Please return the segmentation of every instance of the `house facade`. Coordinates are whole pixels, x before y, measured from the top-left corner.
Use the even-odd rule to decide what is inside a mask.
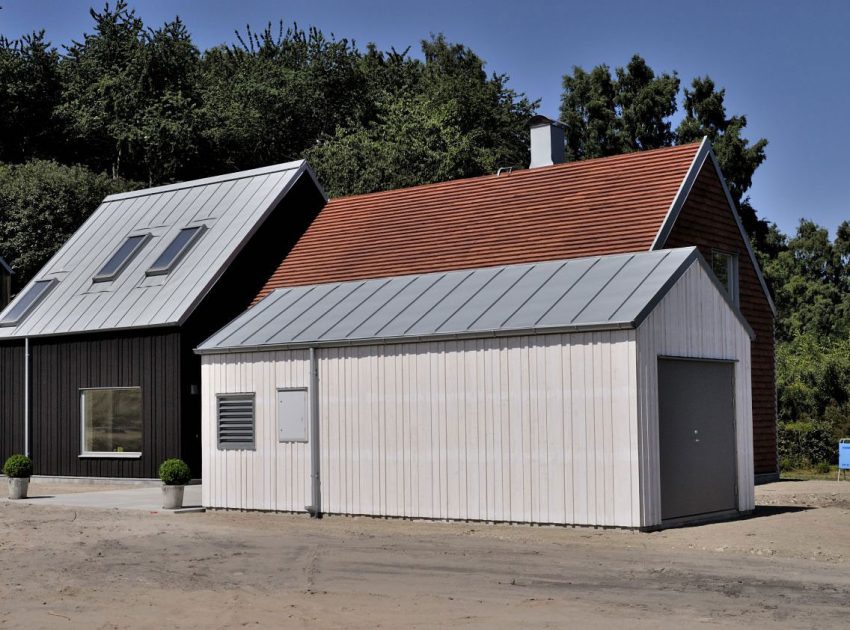
[[[646,529],[738,515],[754,509],[750,371],[750,341],[754,333],[695,247],[280,288],[202,344],[203,505],[216,508],[421,518],[626,527]]]
[[[573,163],[560,163],[563,134],[557,123],[539,118],[532,127],[532,169],[331,200],[257,295],[255,303],[277,288],[403,275],[696,246],[756,334],[752,346],[753,463],[757,482],[778,478],[774,352],[775,306],[708,141]]]
[[[246,308],[261,285],[325,203],[325,196],[305,162],[295,162],[223,176],[109,196],[36,276],[0,314],[0,459],[18,451],[32,455],[36,475],[155,478],[160,461],[171,456],[184,458],[197,476],[200,472],[200,362],[192,348]]]

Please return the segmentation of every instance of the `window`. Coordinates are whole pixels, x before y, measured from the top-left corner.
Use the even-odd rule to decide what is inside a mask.
[[[279,442],[306,442],[308,438],[307,429],[308,403],[307,390],[303,388],[296,389],[279,389],[277,393]]]
[[[0,326],[10,326],[15,325],[27,315],[49,292],[58,282],[56,279],[35,281],[29,287],[0,317]]]
[[[716,276],[734,304],[738,305],[738,262],[737,255],[719,251],[712,251],[712,268]]]
[[[82,422],[82,455],[95,454],[103,456],[139,456],[142,450],[142,411],[141,388],[137,387],[103,388],[81,390]]]
[[[198,239],[205,229],[205,226],[201,225],[182,229],[166,248],[146,273],[149,276],[158,275],[162,275],[170,273]]]
[[[150,234],[136,235],[128,237],[109,259],[100,270],[93,278],[93,282],[101,282],[110,281],[119,275],[141,249],[144,244],[149,240]]]
[[[227,395],[218,395],[217,400],[218,448],[222,450],[233,449],[254,449],[255,435],[255,419],[254,415],[255,399],[254,394],[231,394]]]

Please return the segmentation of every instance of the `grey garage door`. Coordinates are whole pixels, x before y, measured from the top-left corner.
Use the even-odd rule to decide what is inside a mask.
[[[660,460],[662,519],[666,520],[736,509],[736,453],[734,414],[734,364],[726,362],[667,359],[658,359],[659,386]]]

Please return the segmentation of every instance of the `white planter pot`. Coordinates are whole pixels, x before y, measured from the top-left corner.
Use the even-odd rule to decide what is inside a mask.
[[[8,495],[9,499],[26,499],[30,478],[9,478],[8,481],[9,486],[8,491]]]
[[[182,508],[183,503],[184,491],[185,486],[181,485],[162,485],[163,499],[163,509],[177,509]]]

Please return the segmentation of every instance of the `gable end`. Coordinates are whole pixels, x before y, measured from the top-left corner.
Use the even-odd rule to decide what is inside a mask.
[[[736,207],[727,186],[716,157],[706,136],[705,137],[678,192],[652,245],[651,249],[659,249],[671,246],[668,241],[675,225],[693,190],[699,179],[705,179],[704,166],[712,169],[720,186],[728,208],[735,222],[746,252],[774,318],[777,313],[776,308],[759,264],[737,211]]]

